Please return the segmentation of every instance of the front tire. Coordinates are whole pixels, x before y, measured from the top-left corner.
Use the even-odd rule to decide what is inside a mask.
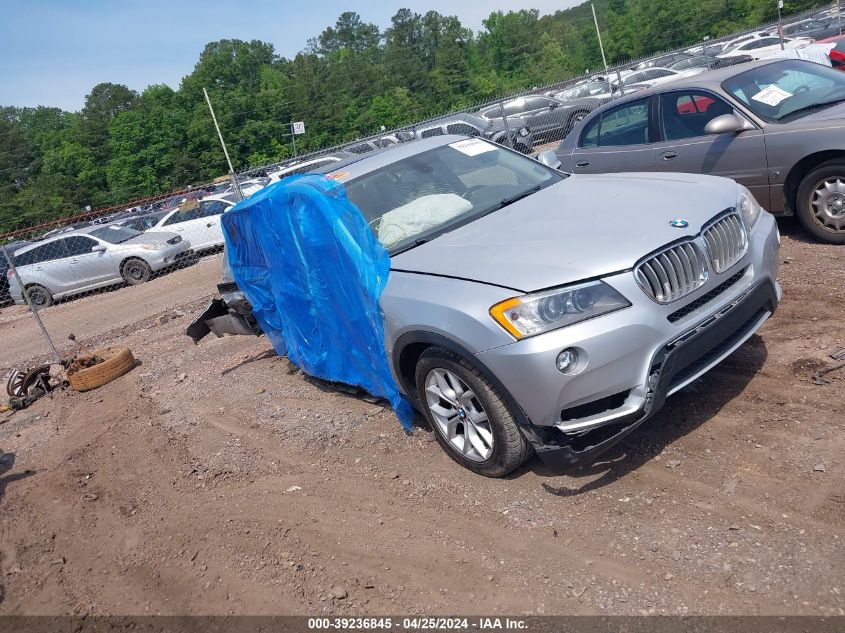
[[[822,164],[808,173],[801,182],[798,188],[796,202],[798,218],[806,230],[819,240],[835,244],[845,244],[845,160],[837,159]]]
[[[500,477],[508,474],[526,462],[531,454],[531,447],[521,433],[513,415],[496,388],[467,360],[443,348],[434,347],[426,350],[419,359],[415,372],[415,382],[422,409],[439,443],[452,459],[468,469],[487,477]]]
[[[37,284],[33,284],[27,287],[27,293],[33,308],[37,310],[51,306],[54,302],[54,297],[50,290],[43,286]]]
[[[122,266],[121,273],[124,280],[130,285],[137,285],[145,282],[149,280],[152,274],[152,270],[148,263],[140,259],[134,258],[124,262]]]

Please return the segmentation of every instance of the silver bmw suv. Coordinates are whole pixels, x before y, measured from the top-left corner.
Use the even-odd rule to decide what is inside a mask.
[[[533,452],[554,468],[578,465],[612,446],[658,411],[666,398],[703,374],[744,343],[774,313],[782,292],[776,280],[780,237],[774,220],[741,185],[723,178],[678,174],[568,175],[484,139],[449,136],[417,141],[329,166],[326,175],[345,184],[347,196],[360,210],[391,255],[391,273],[381,301],[385,325],[386,352],[401,390],[426,417],[442,447],[455,461],[482,475],[503,476],[521,465]],[[206,333],[256,331],[230,275],[219,288],[224,293],[188,330],[195,340]]]

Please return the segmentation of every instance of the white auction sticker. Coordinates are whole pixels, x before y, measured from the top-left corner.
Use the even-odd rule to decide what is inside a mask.
[[[449,146],[469,156],[475,156],[482,153],[495,150],[496,148],[489,143],[481,139],[477,139],[468,139],[449,144]]]
[[[786,99],[794,95],[773,84],[762,90],[752,97],[753,100],[772,106],[777,106]]]

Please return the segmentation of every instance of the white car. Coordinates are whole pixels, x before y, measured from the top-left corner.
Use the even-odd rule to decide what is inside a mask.
[[[756,32],[754,33],[748,33],[737,37],[724,43],[722,53],[727,53],[739,46],[754,40],[766,37],[771,37],[776,36],[776,33],[764,32]]]
[[[310,172],[335,162],[337,162],[355,155],[355,154],[347,152],[339,152],[333,155],[326,155],[311,159],[287,164],[271,172],[267,172],[271,182],[277,182],[288,176]]]
[[[248,198],[271,183],[272,179],[268,177],[264,177],[262,178],[256,178],[240,182],[240,188],[244,198]]]
[[[622,76],[622,82],[625,87],[634,84],[647,84],[650,86],[655,86],[663,84],[679,79],[692,76],[706,71],[706,68],[694,68],[682,71],[673,70],[666,68],[655,67],[634,71]]]
[[[146,232],[159,232],[163,230],[175,232],[190,241],[195,252],[218,248],[224,246],[224,241],[221,224],[221,215],[235,205],[231,201],[221,198],[213,198],[209,197],[198,201],[190,201],[167,213],[152,227]]]
[[[756,60],[763,59],[777,55],[782,51],[780,38],[776,36],[768,36],[764,37],[759,37],[743,43],[727,52],[719,54],[717,58],[724,59],[729,59],[735,57],[750,57]],[[784,38],[783,43],[784,49],[796,49],[805,47],[814,41],[809,38]]]

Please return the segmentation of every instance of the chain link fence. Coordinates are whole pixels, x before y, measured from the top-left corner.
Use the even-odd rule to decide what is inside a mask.
[[[0,235],[0,374],[36,362],[52,362],[115,336],[115,332],[139,329],[168,316],[195,312],[215,291],[220,275],[223,236],[220,217],[240,199],[232,180],[224,176],[216,181],[122,205],[87,212]],[[482,136],[532,156],[554,147],[593,109],[648,86],[742,62],[755,55],[754,48],[727,58],[714,55],[718,44],[755,33],[780,45],[777,24],[764,24],[757,28],[701,43],[698,47],[663,52],[583,75],[564,77],[547,86],[534,86],[414,123],[268,165],[253,166],[237,174],[240,191],[247,197],[282,178],[413,139],[446,134]],[[810,14],[791,16],[791,24]]]

